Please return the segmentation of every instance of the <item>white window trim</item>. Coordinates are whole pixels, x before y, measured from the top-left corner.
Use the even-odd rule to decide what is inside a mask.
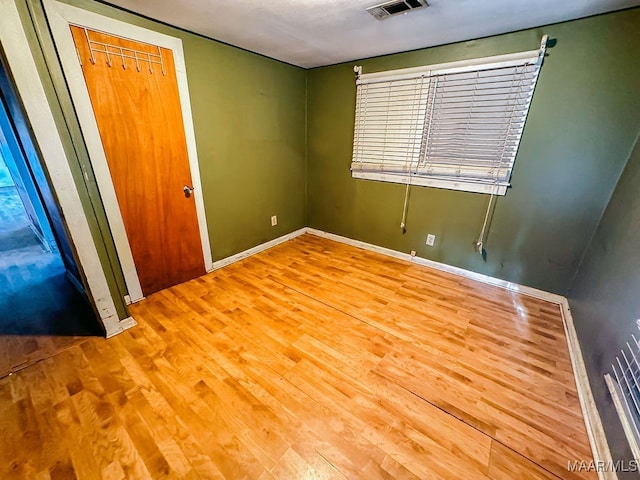
[[[410,68],[392,70],[362,74],[358,75],[358,81],[368,81],[390,77],[395,79],[408,78],[412,78],[419,74],[435,75],[442,74],[461,73],[477,70],[477,67],[481,66],[488,69],[513,66],[521,64],[524,60],[537,61],[541,61],[541,54],[542,50],[531,50],[522,52],[450,62]]]
[[[33,129],[35,139],[41,152],[41,158],[49,175],[52,188],[55,192],[61,210],[64,216],[71,240],[76,250],[79,262],[86,279],[88,291],[108,337],[112,336],[135,325],[135,321],[130,317],[120,321],[117,312],[81,202],[51,110],[16,6],[13,0],[0,0],[0,41],[3,45],[9,68],[16,84],[17,90],[25,109],[26,115]]]
[[[501,195],[505,195],[508,187],[506,185],[474,184],[470,182],[466,182],[416,176],[379,173],[370,172],[352,171],[352,178],[379,181],[391,183],[397,183],[405,185],[422,186],[456,190],[475,193]]]
[[[74,24],[170,49],[173,53],[193,187],[196,193],[194,196],[203,256],[206,271],[212,270],[213,264],[205,211],[189,94],[182,41],[177,38],[130,24],[53,0],[43,1],[55,43],[59,53],[64,72],[78,116],[98,185],[118,255],[123,271],[130,301],[135,302],[144,298],[125,228],[93,110],[69,26]]]

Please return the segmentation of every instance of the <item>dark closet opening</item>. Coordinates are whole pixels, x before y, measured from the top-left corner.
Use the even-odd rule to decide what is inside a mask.
[[[0,303],[0,336],[11,335],[78,336],[103,335],[103,331],[83,286],[81,274],[75,259],[74,250],[68,236],[63,218],[34,142],[31,130],[3,59],[0,58]]]

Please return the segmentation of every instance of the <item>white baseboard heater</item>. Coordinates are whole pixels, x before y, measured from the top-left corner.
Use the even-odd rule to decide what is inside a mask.
[[[616,358],[612,367],[612,373],[604,376],[617,412],[619,416],[626,436],[635,459],[640,462],[640,344],[634,335],[631,335],[631,340],[627,342],[625,347]],[[638,323],[640,329],[640,319]]]

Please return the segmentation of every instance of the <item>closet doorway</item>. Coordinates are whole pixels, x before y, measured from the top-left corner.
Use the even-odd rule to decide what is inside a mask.
[[[0,377],[15,371],[74,343],[82,337],[104,334],[85,291],[60,212],[31,136],[29,127],[3,61],[0,61]]]

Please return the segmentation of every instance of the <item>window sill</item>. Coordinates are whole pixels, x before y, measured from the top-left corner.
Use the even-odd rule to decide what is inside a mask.
[[[352,178],[404,184],[411,183],[411,185],[439,188],[485,194],[505,195],[508,185],[502,185],[484,184],[451,180],[428,178],[417,176],[411,176],[404,174],[391,174],[370,172],[352,171]]]

